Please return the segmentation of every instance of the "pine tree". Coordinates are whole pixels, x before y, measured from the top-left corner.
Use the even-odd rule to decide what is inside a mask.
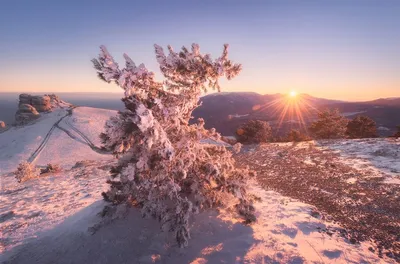
[[[373,120],[367,116],[358,116],[351,120],[348,124],[346,133],[349,138],[373,138],[378,137],[376,125],[375,121]]]
[[[318,120],[312,123],[309,129],[313,136],[318,139],[335,139],[344,138],[347,128],[348,120],[342,116],[341,117],[340,113],[338,109],[331,110],[327,109],[318,114]]]
[[[218,59],[212,60],[210,54],[202,55],[197,44],[193,44],[190,50],[185,47],[179,52],[173,51],[172,47],[168,46],[169,53],[167,56],[159,45],[155,45],[156,57],[164,78],[163,82],[156,81],[153,74],[142,63],[138,66],[125,54],[126,67],[121,69],[104,46],[101,46],[101,52],[98,58],[92,60],[99,77],[106,82],[114,82],[125,91],[125,96],[122,100],[126,109],[108,121],[101,138],[105,148],[113,151],[118,158],[118,165],[111,169],[110,190],[102,194],[106,200],[115,204],[124,203],[138,206],[144,216],[152,216],[160,221],[163,229],[174,231],[179,245],[186,246],[190,237],[189,228],[189,217],[204,209],[225,205],[226,198],[231,197],[237,201],[237,211],[246,217],[246,222],[254,222],[253,207],[246,193],[247,178],[255,174],[247,169],[235,168],[232,153],[224,147],[200,144],[200,140],[207,138],[219,140],[221,136],[213,129],[207,131],[204,127],[204,120],[200,119],[196,124],[188,125],[192,112],[198,106],[199,96],[210,88],[220,90],[218,79],[223,76],[230,80],[241,72],[241,64],[235,64],[228,59],[228,45],[224,45],[223,53]]]
[[[257,143],[266,142],[270,140],[271,140],[272,135],[271,128],[268,122],[259,120],[251,120],[244,124],[236,130],[236,135],[239,142],[244,143]]]

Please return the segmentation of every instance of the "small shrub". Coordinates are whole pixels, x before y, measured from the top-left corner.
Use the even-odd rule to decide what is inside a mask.
[[[272,142],[279,143],[283,142],[287,142],[285,137],[276,135],[277,136],[272,136],[271,141]]]
[[[330,110],[328,109],[319,113],[318,114],[318,120],[312,123],[309,130],[315,138],[320,139],[334,139],[345,138],[347,129],[348,119],[347,119],[341,115],[338,109]]]
[[[40,173],[39,169],[35,168],[36,167],[28,162],[25,161],[19,164],[17,169],[14,173],[15,177],[18,181],[19,182],[24,182],[30,179],[36,178],[38,177]]]
[[[352,120],[348,123],[347,128],[346,135],[350,138],[373,138],[378,137],[376,125],[375,121],[370,118],[367,116],[357,116]]]
[[[397,126],[397,131],[393,136],[393,137],[398,138],[400,137],[400,125]]]
[[[62,168],[57,164],[52,164],[50,163],[46,166],[47,167],[41,170],[41,174],[48,173],[57,173],[62,171]]]
[[[293,129],[290,131],[289,131],[285,139],[285,141],[290,142],[295,142],[310,141],[311,139],[308,135],[301,133],[299,130]]]
[[[256,143],[266,142],[271,140],[272,134],[271,128],[268,122],[259,120],[250,120],[239,128],[237,129],[236,134],[237,138],[240,143],[245,143],[249,144]]]

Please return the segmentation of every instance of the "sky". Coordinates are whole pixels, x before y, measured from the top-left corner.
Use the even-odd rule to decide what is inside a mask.
[[[162,80],[152,46],[156,43],[165,47],[169,44],[178,49],[183,46],[189,46],[194,42],[199,44],[202,52],[211,54],[215,58],[220,55],[224,43],[230,43],[230,58],[244,66],[240,76],[230,81],[221,81],[223,91],[250,91],[262,94],[287,93],[292,90],[326,98],[359,101],[385,97],[400,97],[400,1],[396,0],[331,0],[305,1],[297,0],[255,1],[251,0],[155,1],[146,1],[24,0],[0,0],[0,92],[121,92],[117,85],[100,82],[89,60],[97,56],[100,45],[105,45],[118,62],[123,62],[122,53],[127,53],[137,63],[143,63],[156,74],[158,80]]]

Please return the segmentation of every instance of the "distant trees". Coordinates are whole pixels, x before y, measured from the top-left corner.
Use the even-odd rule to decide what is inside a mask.
[[[266,142],[270,140],[272,136],[272,131],[270,126],[268,122],[259,120],[251,120],[239,127],[236,131],[236,135],[239,142],[248,144]]]
[[[346,135],[348,120],[340,114],[339,109],[330,110],[328,109],[318,113],[318,120],[312,123],[309,130],[316,139],[335,139],[344,138]]]
[[[218,79],[223,76],[230,80],[241,72],[241,64],[235,64],[228,59],[228,45],[225,45],[221,56],[214,61],[209,54],[201,54],[198,44],[193,44],[191,49],[184,47],[177,53],[168,45],[169,54],[165,54],[163,48],[155,44],[155,51],[160,70],[164,78],[163,82],[156,81],[153,74],[142,64],[138,66],[124,53],[126,65],[122,70],[103,45],[99,57],[92,61],[100,79],[107,82],[114,82],[125,91],[125,96],[122,100],[125,105],[125,110],[108,120],[101,138],[105,148],[113,151],[118,159],[118,164],[111,169],[110,189],[103,194],[105,200],[117,204],[137,205],[144,216],[150,216],[159,220],[163,229],[175,232],[176,240],[180,246],[186,246],[190,237],[189,222],[191,216],[204,209],[225,206],[228,202],[235,201],[238,213],[244,216],[246,224],[255,221],[254,209],[251,199],[246,195],[247,181],[254,173],[244,168],[236,168],[230,151],[224,147],[208,144],[201,144],[201,140],[208,139],[219,140],[222,136],[213,129],[208,130],[204,128],[204,120],[200,118],[196,124],[189,124],[193,110],[199,106],[198,102],[202,91],[206,92],[208,88],[220,90]],[[238,144],[232,149],[239,150]]]
[[[376,125],[375,121],[370,118],[371,117],[365,116],[357,116],[352,120],[348,122],[347,126],[346,135],[350,138],[373,138],[378,137]]]

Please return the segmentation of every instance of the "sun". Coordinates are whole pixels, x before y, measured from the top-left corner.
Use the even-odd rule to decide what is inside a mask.
[[[296,91],[292,90],[291,92],[290,90],[289,96],[292,97],[296,97],[298,93]]]

